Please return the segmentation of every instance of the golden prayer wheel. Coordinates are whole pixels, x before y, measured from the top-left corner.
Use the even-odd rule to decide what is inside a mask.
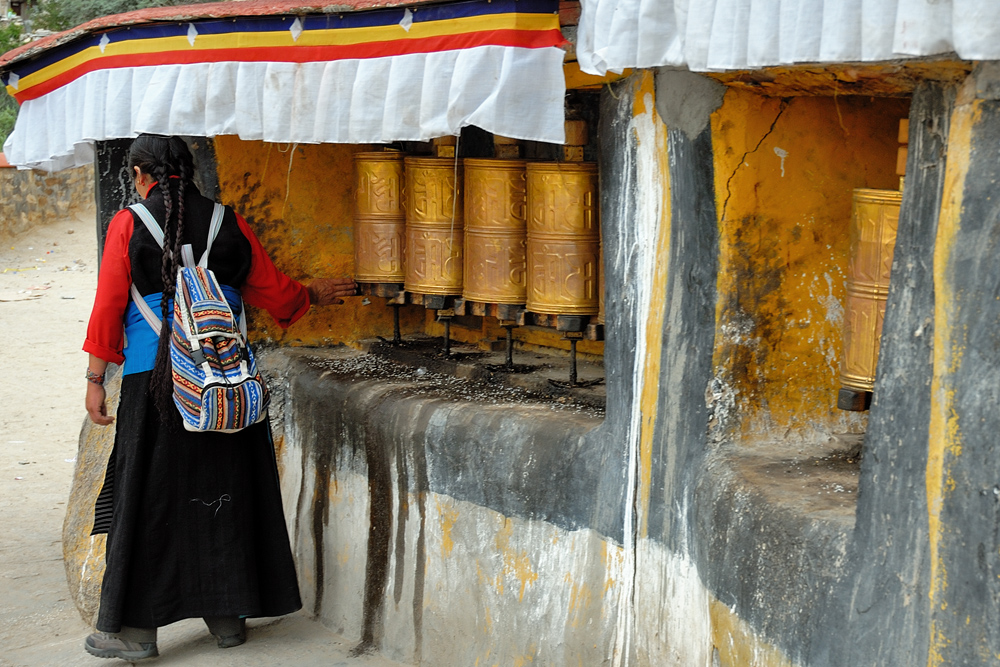
[[[867,189],[854,189],[850,236],[850,253],[845,312],[844,349],[841,367],[841,384],[844,388],[858,392],[871,392],[874,388],[875,375],[897,230],[897,225],[902,195],[900,191]]]
[[[359,282],[376,283],[399,283],[404,281],[403,262],[403,252],[405,235],[405,222],[402,199],[403,177],[403,154],[390,152],[366,152],[355,154],[355,211],[354,230],[355,280]]]
[[[524,304],[526,299],[526,162],[521,160],[465,159],[465,172],[465,270],[463,295],[466,300],[485,303]]]
[[[456,183],[462,183],[463,171],[461,162],[445,158],[405,158],[406,221],[405,270],[404,286],[406,291],[423,294],[460,295],[463,290],[463,208],[461,187],[456,188]]]
[[[527,310],[541,314],[596,315],[599,309],[598,282],[600,238],[598,200],[598,171],[595,163],[552,163],[528,163],[527,168],[527,199],[528,209],[527,232]]]

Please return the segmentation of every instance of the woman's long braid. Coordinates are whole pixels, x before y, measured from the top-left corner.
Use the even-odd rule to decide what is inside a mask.
[[[174,276],[176,271],[172,249],[176,226],[173,219],[173,203],[170,190],[168,169],[166,165],[157,165],[151,175],[156,179],[158,189],[162,195],[165,208],[165,215],[163,231],[164,240],[161,258],[161,280],[163,284],[161,303],[161,313],[164,318],[168,317],[168,302],[172,295],[174,287]]]
[[[161,278],[163,285],[160,306],[162,323],[155,361],[150,384],[151,393],[163,421],[171,409],[172,397],[172,370],[169,355],[169,345],[172,328],[172,313],[169,306],[175,290],[176,262],[177,254],[173,250],[177,240],[177,226],[174,221],[174,208],[171,193],[168,165],[157,164],[151,174],[157,181],[157,189],[162,193],[165,209],[163,250],[161,257]]]
[[[164,242],[161,266],[163,289],[161,300],[161,309],[163,324],[157,350],[157,356],[151,380],[151,388],[155,402],[162,416],[169,414],[172,409],[172,366],[170,362],[169,352],[173,315],[169,305],[175,296],[177,271],[181,264],[184,235],[184,195],[191,177],[189,166],[173,145],[168,145],[170,161],[166,164],[159,165],[153,175],[157,180],[157,185],[163,196],[165,211]],[[171,144],[179,139],[170,139]]]
[[[178,156],[177,163],[177,174],[178,178],[174,179],[177,190],[177,239],[184,239],[185,209],[185,193],[191,180],[193,175],[190,171],[191,165]],[[181,247],[179,241],[178,248]]]
[[[162,291],[160,303],[163,325],[161,329],[154,367],[150,379],[150,394],[163,422],[167,424],[169,415],[173,413],[172,398],[173,391],[172,366],[169,353],[173,315],[170,304],[175,295],[177,272],[182,260],[185,220],[185,195],[194,175],[193,159],[184,141],[177,137],[166,137],[154,135],[140,135],[133,143],[129,152],[129,168],[149,175],[156,183],[157,190],[162,196],[165,214],[163,224],[164,239],[160,268]]]

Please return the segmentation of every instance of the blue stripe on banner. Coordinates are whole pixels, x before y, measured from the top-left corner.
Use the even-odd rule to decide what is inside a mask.
[[[19,77],[24,77],[52,64],[89,48],[98,47],[105,34],[111,43],[168,37],[187,36],[192,22],[199,34],[222,34],[246,32],[276,32],[289,30],[296,17],[284,16],[262,17],[242,17],[220,20],[200,20],[172,23],[155,23],[116,28],[85,36],[65,45],[46,50],[31,60],[16,65],[15,70]],[[471,0],[439,5],[410,7],[414,23],[439,21],[493,14],[521,13],[532,14],[554,13],[558,11],[558,0]],[[387,8],[360,12],[299,16],[303,30],[320,30],[374,27],[399,24],[407,8]]]

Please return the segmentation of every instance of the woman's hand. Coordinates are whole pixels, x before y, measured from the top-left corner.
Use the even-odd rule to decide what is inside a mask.
[[[114,417],[107,414],[106,401],[106,392],[103,386],[88,381],[85,403],[88,414],[93,423],[102,426],[110,425],[114,421]]]
[[[350,278],[318,278],[313,280],[306,286],[308,291],[311,304],[318,306],[342,304],[343,300],[339,297],[353,296],[357,294],[357,286],[354,280]]]

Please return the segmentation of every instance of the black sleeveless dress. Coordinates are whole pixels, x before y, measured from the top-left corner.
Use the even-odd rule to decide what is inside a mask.
[[[284,615],[302,607],[283,511],[270,425],[266,420],[235,434],[185,432],[178,412],[171,410],[164,422],[149,396],[150,371],[124,375],[116,423],[116,439],[95,511],[94,533],[107,532],[106,560],[97,629],[116,633],[123,627],[154,628],[187,618],[212,616],[247,617]],[[251,246],[229,208],[208,262],[221,284],[242,286],[251,268]],[[162,291],[159,247],[143,224],[136,218],[128,249],[133,282],[143,296]],[[213,203],[192,188],[187,191],[184,242],[192,244],[196,258],[204,252]],[[161,225],[166,215],[162,197],[155,188],[144,203]]]

